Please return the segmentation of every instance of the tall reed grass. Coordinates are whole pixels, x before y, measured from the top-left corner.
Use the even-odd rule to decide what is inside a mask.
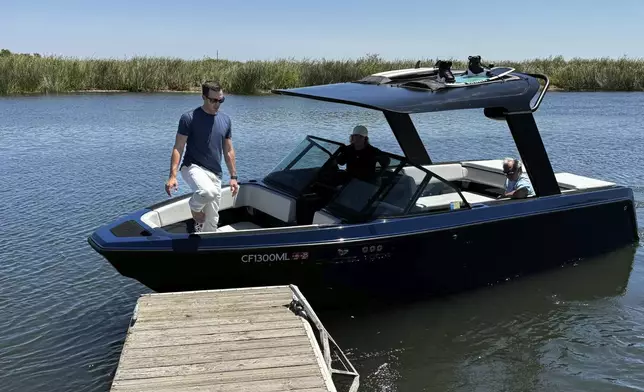
[[[117,90],[134,92],[179,91],[198,90],[202,81],[212,79],[219,80],[227,92],[238,94],[253,94],[265,92],[273,88],[285,88],[355,80],[372,73],[393,69],[413,67],[418,59],[385,60],[376,55],[347,60],[303,59],[282,59],[270,61],[255,61],[241,62],[215,59],[185,60],[172,58],[138,57],[123,60],[113,59],[82,59],[9,54],[0,56],[0,95],[31,93],[58,93],[97,90]],[[520,61],[488,61],[498,66],[511,66],[520,71],[545,73],[550,77],[552,85],[564,90],[577,91],[644,91],[644,59],[613,59],[605,58],[564,60],[562,56]],[[462,61],[454,61],[453,69],[462,69],[467,65]],[[423,66],[432,66],[437,59],[421,59]]]

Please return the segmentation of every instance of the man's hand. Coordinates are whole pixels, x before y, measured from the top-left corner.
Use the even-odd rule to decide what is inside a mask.
[[[230,185],[233,197],[236,195],[239,189],[239,186],[237,180],[233,179],[230,180]]]
[[[174,189],[175,192],[178,188],[178,185],[176,177],[170,177],[167,181],[165,185],[165,189],[167,194],[170,196],[173,194],[171,193]]]

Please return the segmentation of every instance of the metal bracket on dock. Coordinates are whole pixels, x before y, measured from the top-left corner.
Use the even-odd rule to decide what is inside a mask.
[[[357,392],[359,385],[359,375],[354,367],[343,352],[338,345],[326,330],[310,305],[297,286],[291,284],[289,286],[293,292],[294,298],[289,308],[297,315],[302,317],[314,325],[318,332],[318,342],[321,346],[321,349],[327,368],[331,374],[335,374],[354,377],[349,388],[348,392]],[[342,365],[343,369],[337,369],[333,367],[332,354],[335,354],[338,361]]]

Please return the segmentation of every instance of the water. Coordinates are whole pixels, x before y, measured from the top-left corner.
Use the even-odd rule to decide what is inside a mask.
[[[139,295],[150,291],[138,283],[119,275],[85,243],[94,228],[132,210],[162,200],[176,126],[181,113],[199,104],[195,95],[172,94],[128,95],[129,94],[0,98],[0,155],[4,164],[0,201],[0,391],[107,391],[116,368],[131,313]],[[572,391],[644,390],[644,251],[638,245],[574,266],[448,298],[385,309],[355,309],[321,313],[322,320],[361,374],[361,391]],[[641,237],[644,218],[644,93],[549,93],[536,117],[554,168],[626,184],[635,190]],[[222,107],[233,117],[233,133],[240,179],[249,179],[268,171],[308,133],[345,142],[355,123],[368,125],[374,145],[400,154],[382,114],[368,110],[289,97],[230,97]],[[413,116],[433,160],[494,159],[517,154],[505,123],[484,119],[479,109],[465,112]],[[180,193],[189,189],[180,182]]]

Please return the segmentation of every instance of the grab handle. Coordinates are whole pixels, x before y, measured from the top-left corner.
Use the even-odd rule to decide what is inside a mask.
[[[545,85],[542,90],[535,104],[531,109],[533,113],[538,109],[547,91],[550,84],[550,80],[549,79],[546,75],[542,74],[535,74],[527,73],[525,74],[535,78],[540,79],[545,81]]]

